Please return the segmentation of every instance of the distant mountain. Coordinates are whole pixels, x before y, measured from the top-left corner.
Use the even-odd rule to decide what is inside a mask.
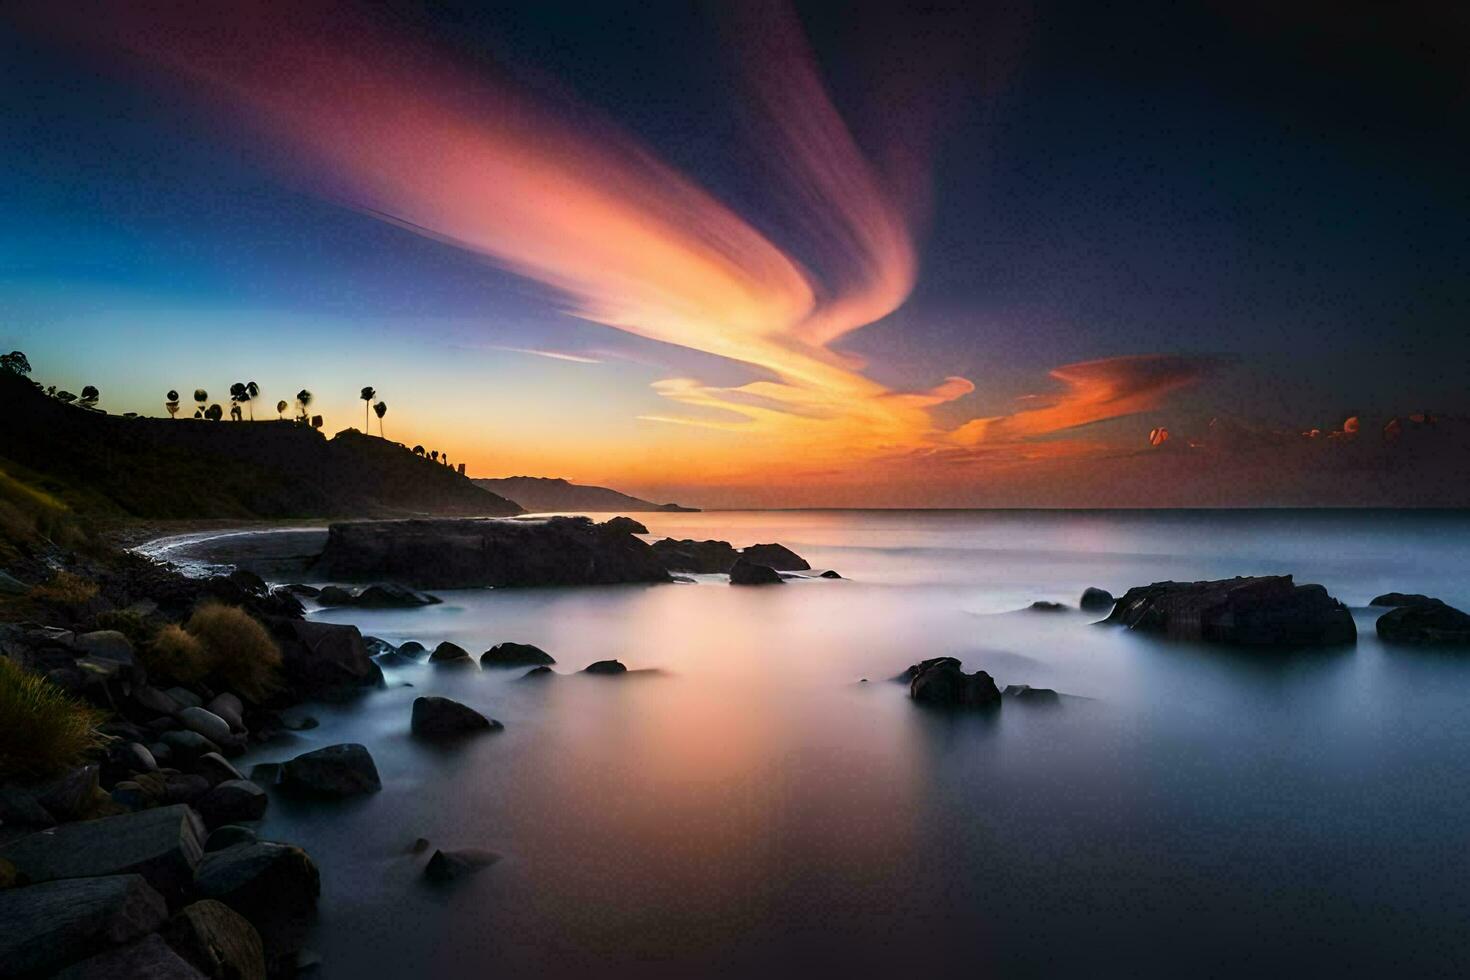
[[[5,429],[0,441],[0,474],[12,463],[27,470],[27,478],[81,512],[154,518],[234,518],[446,516],[500,516],[521,513],[521,508],[444,466],[416,455],[399,444],[348,429],[330,440],[307,426],[279,420],[245,422],[123,417],[79,408],[51,398],[24,378],[0,370],[0,415]]]
[[[473,480],[477,486],[513,501],[531,513],[564,512],[693,512],[699,510],[672,503],[656,504],[608,488],[573,484],[564,479],[520,476],[505,478]]]

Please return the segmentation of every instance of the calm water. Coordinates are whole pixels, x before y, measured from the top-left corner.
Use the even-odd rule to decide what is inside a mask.
[[[275,759],[339,740],[367,743],[384,777],[381,794],[337,806],[273,802],[263,835],[304,844],[323,868],[322,976],[779,976],[840,970],[941,975],[1462,975],[1470,970],[1470,654],[1382,648],[1365,602],[1382,590],[1425,591],[1470,609],[1470,518],[1465,515],[797,512],[648,515],[654,535],[783,543],[850,578],[748,590],[717,584],[443,593],[444,605],[415,611],[317,613],[395,642],[453,640],[476,654],[503,639],[542,645],[567,673],[612,656],[644,674],[517,681],[521,672],[394,671],[389,688],[349,707],[314,709],[323,726],[246,760]],[[1361,636],[1355,650],[1258,655],[1155,641],[1090,624],[1092,615],[1017,612],[1036,598],[1074,603],[1083,587],[1284,572],[1321,584],[1354,608]],[[917,659],[950,654],[1007,682],[1053,687],[1071,697],[1056,711],[1007,706],[996,716],[951,716],[918,709],[889,678]],[[429,692],[455,697],[506,723],[505,732],[441,751],[407,737],[411,700]],[[424,887],[408,844],[421,835],[441,846],[485,846],[506,858],[449,892]]]

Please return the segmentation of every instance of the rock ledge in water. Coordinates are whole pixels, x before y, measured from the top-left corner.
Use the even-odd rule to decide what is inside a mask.
[[[445,738],[485,731],[499,730],[504,727],[497,721],[491,720],[472,708],[447,698],[427,696],[416,698],[412,705],[411,730],[414,735],[426,738]]]
[[[1401,605],[1380,616],[1375,623],[1376,634],[1385,642],[1430,645],[1470,645],[1470,615],[1437,599],[1424,604]]]
[[[1079,601],[1080,608],[1089,611],[1110,611],[1116,602],[1115,597],[1108,591],[1094,587],[1089,587],[1084,590]]]
[[[982,669],[969,675],[963,672],[960,661],[951,657],[941,657],[924,661],[910,668],[904,673],[911,674],[910,695],[914,701],[931,705],[950,707],[987,707],[1000,705],[1001,695],[992,677]]]
[[[1357,632],[1350,612],[1320,585],[1296,585],[1288,575],[1239,578],[1188,583],[1164,582],[1131,588],[1117,603],[1105,623],[1123,625],[1131,629],[1162,634],[1172,639],[1202,641],[1254,647],[1289,646],[1318,646],[1353,643]]]

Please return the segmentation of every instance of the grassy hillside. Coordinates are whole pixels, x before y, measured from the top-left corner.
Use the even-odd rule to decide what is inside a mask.
[[[264,518],[434,515],[507,515],[521,512],[520,507],[447,468],[415,455],[400,445],[348,429],[330,440],[308,427],[284,421],[226,422],[118,417],[83,409],[51,399],[24,378],[0,371],[0,410],[7,426],[0,443],[0,470],[26,473],[25,483],[80,513],[155,518]]]

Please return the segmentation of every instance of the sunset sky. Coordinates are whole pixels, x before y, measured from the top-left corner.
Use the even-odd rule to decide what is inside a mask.
[[[1110,5],[786,5],[542,3],[488,13],[467,2],[404,8],[238,3],[208,10],[182,3],[19,5],[0,15],[0,348],[25,350],[43,384],[99,386],[108,411],[163,414],[163,392],[258,381],[257,418],[306,386],[331,431],[363,423],[358,388],[371,383],[388,403],[387,436],[444,450],[478,476],[554,475],[703,506],[1035,506],[1470,503],[1470,182],[1470,69],[1460,60],[1468,25],[1435,5],[1367,16],[1337,7]]]

